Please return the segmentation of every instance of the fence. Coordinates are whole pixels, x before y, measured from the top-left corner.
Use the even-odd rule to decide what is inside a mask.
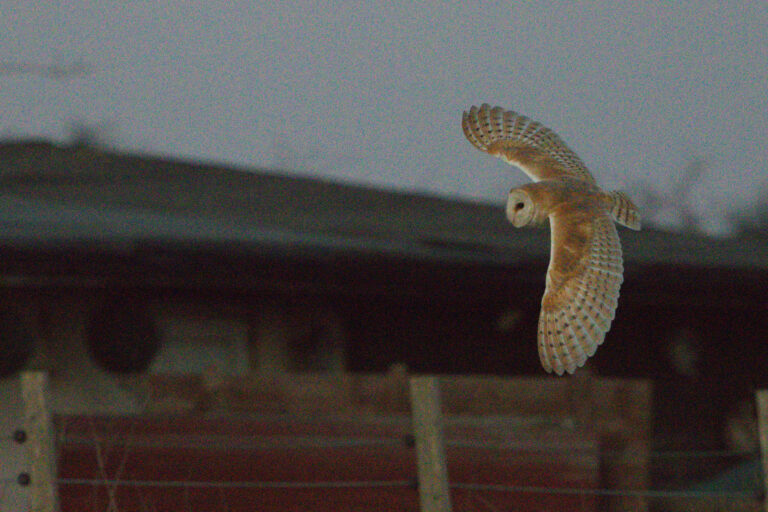
[[[13,471],[19,467],[17,457],[8,457],[6,454],[11,451],[21,451],[22,444],[26,441],[26,431],[20,428],[11,434],[0,436],[0,448],[4,453],[0,467],[2,471],[0,474],[0,511],[13,510],[19,509],[24,511],[29,509],[28,502],[25,495],[26,491],[26,487],[29,483],[29,474],[25,467],[23,472]]]
[[[640,382],[594,379],[586,383],[579,380],[347,376],[331,378],[300,376],[221,380],[214,383],[199,379],[151,379],[141,384],[148,392],[146,416],[52,416],[46,401],[46,375],[34,372],[21,376],[26,425],[13,436],[29,448],[29,467],[6,485],[26,485],[30,493],[30,511],[45,511],[62,510],[366,510],[524,510],[647,510],[650,503],[655,510],[761,510],[754,494],[693,489],[649,489],[648,466],[653,459],[733,455],[724,453],[654,454],[648,450],[650,409],[648,385]],[[768,395],[757,393],[764,453],[768,412]]]

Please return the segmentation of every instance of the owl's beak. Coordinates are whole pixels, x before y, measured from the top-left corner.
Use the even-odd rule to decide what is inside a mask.
[[[506,215],[506,216],[508,220],[511,224],[515,225],[515,216],[516,212],[510,208],[507,208]]]

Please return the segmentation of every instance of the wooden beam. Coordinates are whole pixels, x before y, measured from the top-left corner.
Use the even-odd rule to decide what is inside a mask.
[[[410,388],[413,425],[417,458],[418,484],[420,503],[420,511],[425,512],[451,512],[450,492],[445,457],[443,430],[443,423],[440,404],[439,379],[435,377],[412,377],[410,381]]]
[[[21,376],[21,383],[25,426],[27,433],[26,445],[29,453],[30,475],[30,511],[35,512],[54,512],[58,510],[58,495],[56,481],[57,474],[56,467],[56,457],[51,416],[47,401],[47,374],[43,372],[24,372]]]
[[[759,438],[760,442],[762,463],[764,479],[763,485],[768,494],[768,389],[756,390],[756,398]],[[763,509],[768,512],[768,498],[764,498]]]

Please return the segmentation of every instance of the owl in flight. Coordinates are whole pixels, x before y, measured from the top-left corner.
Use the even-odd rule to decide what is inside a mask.
[[[572,373],[586,361],[603,341],[614,317],[623,276],[623,263],[620,243],[614,222],[635,230],[641,229],[639,211],[623,192],[603,192],[578,156],[551,130],[541,124],[515,112],[484,104],[463,113],[462,126],[466,138],[478,149],[518,167],[534,181],[509,192],[505,215],[515,227],[543,224],[548,217],[551,231],[551,252],[538,327],[538,351],[544,370],[561,375],[565,372]]]

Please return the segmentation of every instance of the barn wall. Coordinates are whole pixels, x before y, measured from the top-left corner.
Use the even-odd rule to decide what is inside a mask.
[[[244,375],[252,370],[270,373],[299,369],[339,373],[345,368],[345,332],[342,319],[329,308],[310,303],[300,306],[277,302],[254,302],[249,308],[237,303],[210,302],[191,296],[169,300],[159,296],[142,299],[156,324],[160,345],[147,369],[146,373],[175,374]],[[109,297],[100,291],[79,289],[70,291],[5,290],[0,298],[0,304],[12,313],[2,317],[28,336],[32,353],[20,370],[42,369],[50,373],[50,406],[59,414],[87,414],[97,411],[103,414],[132,414],[142,412],[146,403],[146,395],[126,383],[133,380],[131,376],[109,371],[95,359],[87,344],[89,324]],[[0,379],[0,433],[8,436],[21,426],[22,408],[17,372]],[[0,442],[0,480],[13,479],[26,469],[27,456],[23,447],[4,436]],[[26,490],[17,484],[7,484],[0,494],[0,511],[27,511]],[[123,332],[130,329],[129,325],[116,324],[112,328]],[[27,338],[10,338],[7,343],[19,342]]]

